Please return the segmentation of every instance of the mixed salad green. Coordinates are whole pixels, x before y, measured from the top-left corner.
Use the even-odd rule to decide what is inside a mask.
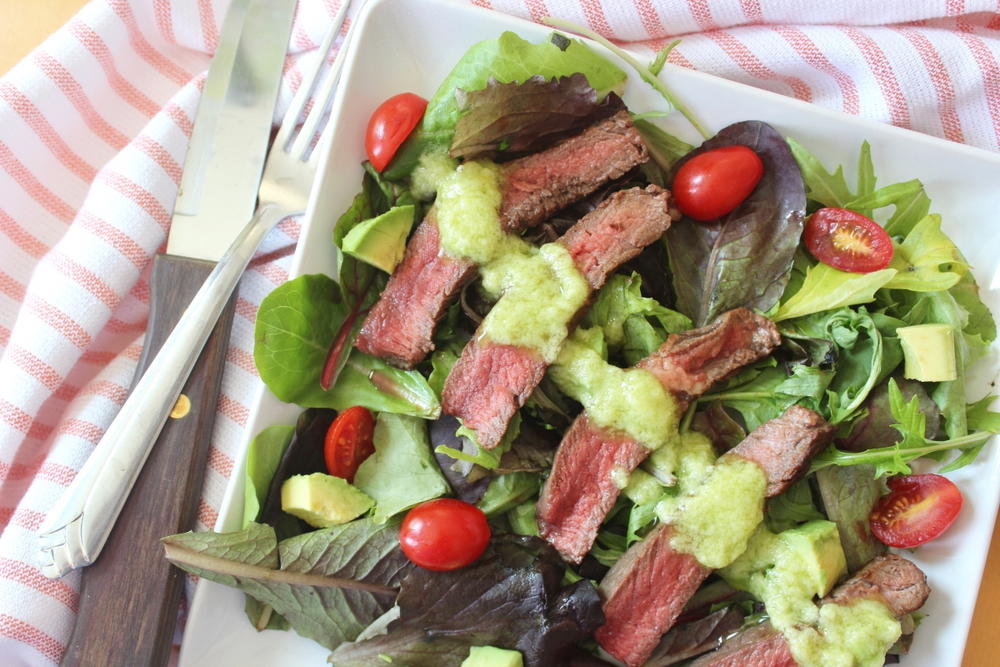
[[[527,664],[552,664],[572,651],[594,651],[589,635],[603,620],[594,581],[657,522],[657,502],[677,492],[667,480],[650,478],[641,493],[623,495],[606,521],[588,560],[571,568],[535,537],[534,505],[559,439],[580,407],[549,377],[542,381],[496,450],[479,449],[440,408],[443,382],[490,303],[475,287],[465,289],[435,333],[436,352],[415,370],[400,370],[351,346],[365,315],[386,284],[387,274],[353,255],[339,254],[337,276],[304,275],[280,286],[260,304],[254,354],[260,377],[278,398],[306,409],[297,425],[268,427],[252,441],[247,457],[244,531],[226,534],[192,533],[165,538],[168,559],[189,572],[245,590],[249,618],[259,628],[289,628],[332,649],[334,664],[459,664],[474,645],[518,649]],[[913,459],[933,458],[944,473],[969,464],[1000,426],[1000,414],[988,410],[993,397],[967,397],[965,372],[996,338],[996,326],[962,254],[945,233],[920,180],[880,185],[868,143],[861,145],[853,179],[765,124],[752,121],[724,128],[697,149],[659,128],[653,114],[632,116],[654,159],[612,187],[651,183],[670,187],[674,163],[692,151],[739,144],[755,150],[765,166],[760,183],[735,214],[710,225],[678,220],[663,238],[610,278],[595,296],[582,322],[607,360],[626,368],[651,353],[671,334],[705,324],[733,306],[752,307],[777,322],[783,341],[773,355],[744,369],[693,402],[681,422],[681,432],[699,431],[721,452],[738,444],[749,431],[795,404],[814,409],[839,428],[836,443],[814,459],[808,477],[767,503],[766,526],[777,533],[819,518],[837,523],[848,570],[853,572],[886,548],[870,531],[868,519],[890,475],[910,474]],[[412,187],[438,156],[502,158],[531,151],[586,124],[625,80],[626,72],[582,43],[559,34],[537,45],[506,33],[471,48],[429,101],[422,120],[385,171],[365,163],[361,189],[334,227],[332,246],[339,248],[352,229],[397,207],[412,207],[418,221],[429,206],[426,189]],[[375,412],[374,454],[359,466],[353,485],[373,500],[373,510],[344,524],[313,531],[281,509],[281,485],[288,477],[325,470],[321,445],[336,412],[359,404]],[[398,547],[400,521],[408,508],[445,495],[476,503],[489,519],[494,534],[485,556],[467,568],[437,573],[413,565]],[[789,210],[847,209],[878,220],[893,240],[894,255],[886,269],[852,274],[817,261],[789,229]],[[954,330],[955,379],[924,383],[904,378],[900,327],[943,324]],[[683,617],[712,642],[768,612],[721,579],[710,579]],[[543,238],[595,205],[593,196],[531,234]],[[657,83],[669,46],[639,76]],[[659,647],[657,665],[683,653],[672,639]],[[786,140],[794,160],[781,157]]]

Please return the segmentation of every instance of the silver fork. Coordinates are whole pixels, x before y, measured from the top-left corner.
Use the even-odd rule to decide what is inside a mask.
[[[43,573],[53,578],[96,561],[154,443],[215,324],[262,239],[281,219],[305,212],[317,169],[320,151],[312,149],[317,132],[325,132],[329,108],[338,84],[350,35],[350,30],[324,79],[323,68],[351,3],[344,2],[321,46],[318,63],[295,95],[270,149],[259,189],[259,203],[254,215],[206,279],[167,340],[130,395],[103,438],[114,445],[106,450],[97,447],[74,481],[72,492],[67,492],[48,515],[40,531]],[[308,102],[322,77],[322,83],[315,95],[312,108],[299,125]]]

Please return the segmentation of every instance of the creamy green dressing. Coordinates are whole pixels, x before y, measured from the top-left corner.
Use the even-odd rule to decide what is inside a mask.
[[[439,232],[439,242],[441,250],[451,257],[469,260],[482,266],[511,252],[520,253],[526,251],[528,244],[516,236],[506,233],[501,226],[498,212],[502,197],[500,186],[500,169],[489,161],[471,161],[463,164],[438,183],[436,200],[433,211]]]
[[[432,199],[437,191],[440,184],[446,179],[452,176],[458,163],[455,159],[450,157],[445,149],[425,151],[420,157],[417,165],[411,175],[411,191],[418,199],[426,201]]]
[[[901,635],[901,625],[886,605],[879,600],[861,599],[849,605],[825,604],[818,608],[818,622],[813,626],[802,625],[781,629],[796,662],[805,667],[880,667],[884,662],[886,653]]]
[[[702,483],[690,492],[683,495],[673,508],[664,507],[665,515],[657,507],[659,518],[675,527],[671,545],[675,550],[693,555],[704,566],[716,570],[728,565],[744,552],[754,531],[763,518],[764,493],[767,485],[766,474],[757,464],[736,456],[723,456],[716,462]]]
[[[622,432],[650,449],[657,449],[676,439],[679,415],[676,402],[653,375],[642,369],[622,369],[608,363],[591,347],[586,344],[586,332],[578,331],[567,339],[549,372],[559,387],[583,405],[590,420],[603,427]]]

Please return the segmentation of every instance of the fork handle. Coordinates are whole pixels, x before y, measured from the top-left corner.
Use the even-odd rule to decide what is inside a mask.
[[[162,558],[161,536],[192,529],[196,519],[228,346],[235,301],[230,297],[185,386],[178,407],[189,405],[189,410],[176,409],[166,423],[99,558],[83,572],[78,613],[73,633],[61,663],[62,667],[133,664],[150,666],[165,665],[169,658],[185,575]],[[154,259],[151,286],[149,324],[142,355],[137,365],[133,386],[142,376],[214,266],[215,262],[160,254]]]
[[[263,205],[256,213],[209,275],[113,421],[79,473],[49,514],[40,530],[43,573],[52,578],[59,577],[75,568],[91,564],[98,556],[152,447],[213,328],[258,245],[266,234],[284,215],[276,206]]]

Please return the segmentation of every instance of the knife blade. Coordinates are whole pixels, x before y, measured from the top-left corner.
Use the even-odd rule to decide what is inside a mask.
[[[234,0],[226,14],[215,56],[210,64],[185,161],[165,254],[155,257],[150,285],[150,314],[146,342],[133,379],[133,388],[220,257],[252,215],[268,145],[282,69],[296,4],[295,0]],[[226,307],[183,389],[175,409],[162,430],[102,551],[99,559],[84,571],[77,623],[63,665],[120,664],[164,665],[168,660],[184,576],[163,559],[159,537],[193,528],[205,471],[236,297]],[[94,558],[94,536],[88,537],[85,524],[79,531],[87,553]]]

